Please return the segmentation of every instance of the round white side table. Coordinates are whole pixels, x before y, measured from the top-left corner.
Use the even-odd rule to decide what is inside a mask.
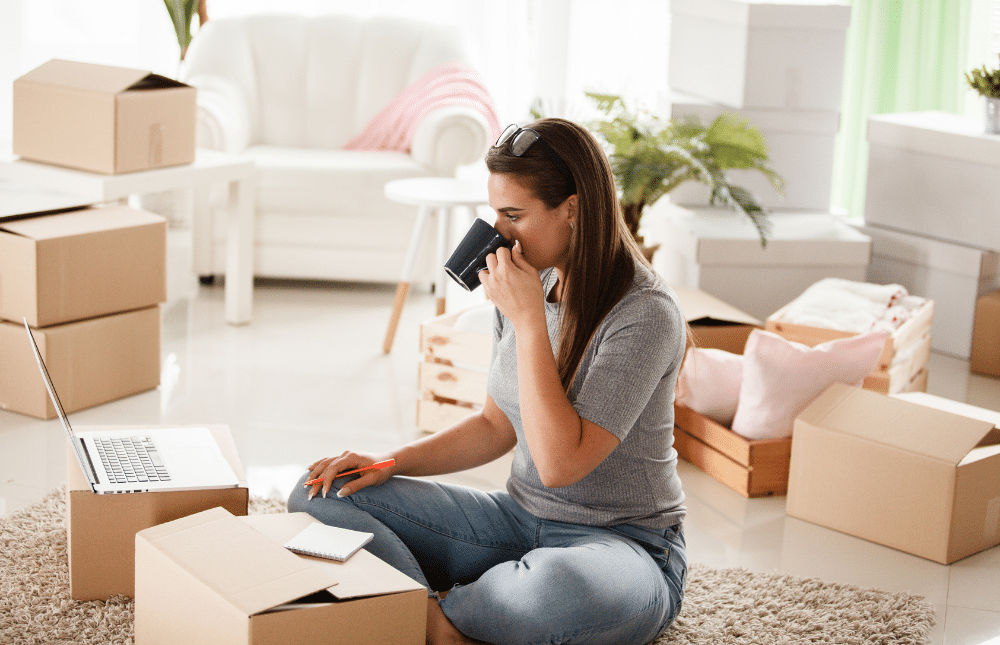
[[[437,294],[436,305],[437,316],[445,313],[445,291],[447,277],[444,270],[444,264],[447,258],[451,215],[455,208],[463,208],[468,212],[470,224],[476,213],[476,207],[489,204],[485,182],[476,182],[443,177],[427,177],[395,180],[387,183],[384,190],[386,197],[397,202],[418,207],[417,217],[406,254],[401,278],[397,286],[393,309],[383,347],[385,353],[390,353],[398,323],[411,283],[421,240],[431,214],[436,210],[438,215],[437,257],[433,291]]]

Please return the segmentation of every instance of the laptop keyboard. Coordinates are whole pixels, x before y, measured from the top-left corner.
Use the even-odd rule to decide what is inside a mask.
[[[151,438],[146,436],[143,437],[131,437],[99,438],[95,439],[99,456],[112,483],[132,483],[169,481],[170,477]]]

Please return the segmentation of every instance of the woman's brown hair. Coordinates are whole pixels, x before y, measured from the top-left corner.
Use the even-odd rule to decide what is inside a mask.
[[[629,231],[624,221],[610,164],[598,141],[584,128],[567,120],[550,118],[538,120],[526,127],[536,131],[544,142],[563,160],[572,174],[573,182],[568,180],[548,155],[540,143],[532,146],[520,157],[513,156],[506,145],[490,149],[485,157],[489,172],[516,176],[550,209],[558,208],[571,194],[575,183],[577,199],[577,214],[562,293],[561,329],[556,360],[563,388],[568,392],[587,347],[598,325],[629,289],[634,278],[635,260],[648,264]]]

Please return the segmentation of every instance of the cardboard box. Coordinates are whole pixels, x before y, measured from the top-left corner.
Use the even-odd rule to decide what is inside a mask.
[[[151,306],[166,301],[166,221],[164,217],[121,205],[76,210],[0,223],[0,318],[20,322],[24,317],[32,327],[43,327]]]
[[[464,311],[459,311],[438,316],[422,324],[420,332],[420,351],[422,359],[418,366],[417,428],[427,432],[433,432],[446,428],[477,410],[485,403],[487,370],[492,351],[492,337],[488,331],[456,329],[455,324]]]
[[[681,458],[695,465],[711,476],[745,497],[750,498],[785,494],[787,489],[792,439],[749,440],[709,418],[679,404],[675,404],[674,447]]]
[[[839,111],[840,107],[847,31],[851,9],[849,4],[835,0],[802,2],[743,0],[672,0],[668,81],[671,88],[735,108],[784,108]]]
[[[975,416],[954,411],[973,406],[956,406],[926,394],[893,397],[837,384],[829,388],[804,410],[795,421],[787,499],[788,515],[947,565],[981,550],[1000,544],[1000,429],[1000,414],[976,408]],[[938,401],[937,408],[912,401]]]
[[[423,586],[362,549],[344,563],[297,555],[281,545],[315,520],[305,513],[266,515],[237,518],[218,507],[139,532],[135,538],[136,582],[135,645],[207,642],[229,645],[333,644],[382,643],[417,645],[425,642],[427,603],[427,592]]]
[[[970,357],[976,306],[979,297],[1000,288],[1000,254],[982,249],[875,226],[864,226],[859,229],[872,240],[872,256],[868,271],[867,281],[883,284],[897,283],[906,287],[909,293],[936,301],[932,332],[932,349],[965,359]]]
[[[970,360],[970,370],[978,373],[1000,377],[1000,291],[996,291],[979,298],[977,303]]]
[[[960,244],[1000,252],[1000,228],[997,224],[997,215],[1000,211],[1000,192],[994,189],[1000,182],[1000,137],[984,134],[982,120],[944,112],[927,111],[869,116],[867,136],[869,151],[864,219],[867,223]]]
[[[35,338],[64,408],[69,413],[156,388],[160,383],[160,355],[161,319],[158,305],[144,309],[32,330]],[[42,419],[55,419],[56,414],[37,366],[30,343],[22,323],[0,322],[0,408]]]
[[[914,378],[925,368],[930,356],[932,341],[931,333],[935,311],[935,302],[928,299],[914,311],[910,318],[893,331],[886,340],[885,347],[873,371],[865,379],[863,387],[888,394],[906,391],[920,383]],[[813,347],[821,343],[841,338],[856,336],[856,332],[816,327],[782,321],[790,302],[767,318],[765,328],[789,340]]]
[[[66,518],[71,598],[78,600],[98,600],[121,594],[134,596],[135,536],[139,531],[195,513],[220,506],[234,514],[247,515],[249,496],[246,478],[228,427],[224,425],[208,425],[221,449],[240,481],[239,487],[202,490],[117,494],[97,494],[92,491],[71,449],[67,443],[67,495]],[[75,428],[82,431],[123,429],[92,426]]]
[[[107,174],[122,173],[192,163],[195,157],[196,89],[185,84],[147,71],[62,60],[52,60],[13,81],[13,152],[21,158]]]
[[[754,317],[762,320],[799,295],[809,286],[822,278],[835,277],[858,281],[865,281],[872,242],[867,236],[828,213],[775,213],[771,215],[772,230],[766,247],[762,248],[758,232],[747,217],[727,209],[683,207],[662,199],[647,209],[643,223],[647,244],[662,244],[653,259],[653,266],[669,283],[702,290]]]
[[[753,192],[764,206],[773,210],[808,211],[830,211],[831,203],[835,140],[839,129],[840,113],[832,110],[754,109],[735,109],[684,95],[675,94],[671,98],[669,112],[672,118],[678,119],[688,116],[697,116],[702,123],[709,125],[724,112],[734,114],[759,129],[767,144],[770,166],[784,179],[784,194],[778,193],[765,175],[758,172],[741,169],[732,169],[725,171],[731,180]],[[673,203],[706,206],[710,199],[710,188],[699,182],[687,181],[670,192],[670,199]]]
[[[696,343],[699,347],[720,349],[733,353],[742,354],[747,340],[752,331],[763,326],[759,320],[741,311],[704,291],[675,284],[671,286],[676,294],[683,313],[690,327]]]

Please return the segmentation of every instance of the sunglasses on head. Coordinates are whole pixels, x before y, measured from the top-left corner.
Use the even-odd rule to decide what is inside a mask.
[[[492,147],[501,149],[505,146],[514,157],[521,157],[537,142],[541,144],[543,150],[567,181],[570,187],[571,194],[576,192],[575,180],[568,166],[553,148],[547,144],[538,132],[529,128],[520,128],[515,124],[511,124],[503,132]]]

